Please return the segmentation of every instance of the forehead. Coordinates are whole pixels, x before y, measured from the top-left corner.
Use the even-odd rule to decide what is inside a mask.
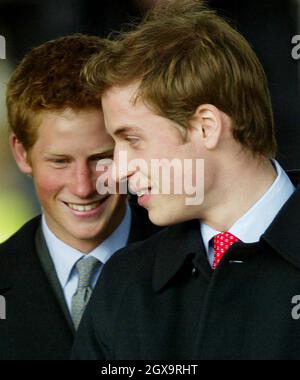
[[[106,131],[102,111],[98,110],[82,110],[76,112],[72,110],[66,110],[62,112],[46,112],[41,115],[36,144],[45,148],[53,146],[60,146],[65,149],[69,149],[90,146],[92,147],[112,144],[111,138]]]
[[[131,84],[131,85],[120,87],[113,87],[108,89],[102,96],[102,105],[106,127],[110,133],[114,133],[116,129],[125,126],[141,127],[146,124],[151,120],[161,118],[157,115],[140,99],[135,100],[138,88],[138,84]]]
[[[173,121],[157,114],[140,98],[136,100],[136,96],[139,84],[135,83],[130,85],[122,87],[112,87],[105,92],[102,97],[102,107],[104,115],[105,125],[107,130],[114,138],[121,133],[125,132],[140,133],[147,137],[150,140],[166,140],[178,143],[178,141],[182,142],[182,136],[180,133],[181,127]]]

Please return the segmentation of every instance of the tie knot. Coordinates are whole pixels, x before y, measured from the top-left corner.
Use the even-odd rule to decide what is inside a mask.
[[[97,267],[101,265],[100,261],[91,255],[90,257],[80,259],[76,264],[75,266],[78,272],[79,277],[79,281],[78,288],[79,289],[85,288],[90,286],[90,283],[91,277],[95,271]]]
[[[213,268],[216,269],[217,266],[222,259],[225,254],[231,246],[235,243],[240,241],[236,236],[228,232],[224,232],[217,235],[213,238],[214,248],[214,254],[215,252]]]

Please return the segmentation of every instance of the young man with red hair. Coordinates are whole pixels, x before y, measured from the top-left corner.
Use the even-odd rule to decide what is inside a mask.
[[[42,209],[42,215],[32,220],[0,247],[0,294],[6,298],[7,312],[6,320],[0,321],[0,359],[68,359],[74,335],[93,289],[107,260],[119,249],[131,242],[148,237],[154,230],[148,219],[127,203],[125,194],[98,194],[96,186],[98,176],[97,165],[99,159],[112,157],[114,141],[106,132],[99,98],[86,88],[86,84],[79,74],[89,57],[105,48],[105,41],[96,36],[74,35],[48,42],[30,51],[14,72],[8,84],[7,95],[8,116],[11,129],[11,144],[14,157],[21,171],[32,177]]]

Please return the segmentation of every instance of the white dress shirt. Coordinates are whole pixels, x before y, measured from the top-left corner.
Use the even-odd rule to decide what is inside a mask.
[[[78,286],[79,277],[75,267],[76,262],[84,257],[94,256],[96,258],[103,264],[105,264],[116,251],[125,247],[128,241],[131,225],[131,210],[128,204],[127,205],[125,215],[122,222],[110,236],[97,247],[87,255],[69,246],[55,236],[56,235],[49,229],[44,214],[42,218],[42,229],[50,255],[54,264],[59,281],[63,290],[68,308],[71,312],[72,297],[75,293]],[[103,265],[94,274],[91,281],[91,286],[94,288],[103,268]]]
[[[275,166],[278,176],[267,192],[249,209],[247,213],[242,216],[228,231],[245,243],[253,243],[258,242],[260,238],[271,224],[280,210],[294,192],[295,188],[288,176],[276,160],[272,160]],[[213,246],[211,243],[214,236],[220,233],[220,232],[201,222],[201,232],[204,244],[208,257],[209,262],[212,268],[213,267],[214,257],[214,251]]]

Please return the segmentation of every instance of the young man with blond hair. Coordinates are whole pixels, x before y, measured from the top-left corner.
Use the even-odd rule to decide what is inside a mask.
[[[142,24],[111,42],[101,54],[89,62],[85,72],[93,88],[101,94],[106,128],[115,141],[114,159],[116,166],[115,175],[120,182],[126,180],[139,195],[139,202],[148,212],[152,222],[161,226],[172,225],[154,237],[119,252],[110,260],[96,289],[75,343],[73,357],[79,359],[269,359],[300,358],[300,324],[292,316],[294,295],[299,293],[300,263],[300,196],[297,173],[287,175],[275,159],[276,146],[271,103],[265,73],[255,54],[245,39],[217,14],[201,5],[199,1],[175,0],[157,6]],[[161,178],[140,165],[129,169],[120,160],[125,150],[129,161],[138,160],[152,166],[152,159],[170,161],[176,158],[179,162],[204,160],[204,173],[194,170],[187,172],[197,184],[197,176],[203,176],[204,199],[191,207],[186,201],[188,194],[166,193],[161,192]],[[169,176],[173,186],[175,177]]]
[[[107,134],[98,97],[86,87],[86,83],[80,76],[81,70],[90,57],[105,47],[105,41],[96,36],[74,35],[51,41],[31,50],[16,69],[8,83],[7,96],[8,117],[11,129],[11,144],[14,157],[21,171],[32,177],[42,209],[42,215],[32,220],[0,247],[0,294],[5,297],[7,308],[6,320],[0,321],[0,359],[67,359],[80,320],[105,263],[116,251],[131,242],[149,237],[154,229],[145,216],[127,203],[125,194],[99,194],[96,189],[98,159],[112,157],[114,146],[113,139]]]

